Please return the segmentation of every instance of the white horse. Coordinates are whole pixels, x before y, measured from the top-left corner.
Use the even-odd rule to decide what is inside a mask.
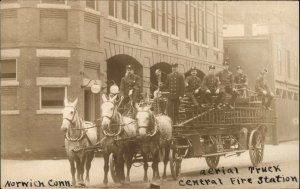
[[[115,170],[111,170],[112,175],[114,182],[122,182],[125,180],[124,167],[124,157],[127,167],[127,173],[126,180],[129,180],[129,176],[130,170],[132,164],[132,160],[134,153],[133,146],[129,143],[125,141],[120,141],[117,146],[114,139],[121,139],[127,137],[132,137],[136,136],[136,129],[137,129],[135,121],[131,118],[122,116],[117,110],[118,107],[115,103],[116,96],[112,98],[107,99],[107,97],[103,94],[102,98],[104,103],[101,106],[102,117],[101,128],[104,135],[104,138],[101,139],[101,143],[104,160],[104,178],[103,183],[106,184],[108,183],[107,175],[109,170],[109,158],[112,158],[110,163],[115,163]]]
[[[89,172],[94,155],[94,151],[85,151],[84,148],[91,146],[96,144],[97,140],[97,129],[93,123],[85,121],[79,117],[78,112],[76,106],[77,106],[78,98],[74,102],[70,102],[66,99],[64,100],[63,119],[61,129],[65,135],[65,147],[68,159],[70,163],[71,168],[72,180],[72,185],[75,186],[76,184],[75,173],[77,168],[77,180],[79,185],[85,185],[83,178],[84,170],[84,166],[86,169],[86,182],[89,183]],[[74,167],[76,162],[76,168]]]
[[[137,112],[136,117],[138,128],[138,133],[141,138],[140,146],[144,162],[144,181],[148,180],[147,172],[148,166],[148,158],[150,153],[152,155],[152,159],[153,179],[159,179],[160,177],[158,167],[159,160],[163,158],[164,164],[164,168],[163,179],[167,178],[166,177],[166,168],[168,163],[170,150],[170,143],[172,135],[172,121],[169,116],[163,115],[159,115],[155,117],[152,111],[150,110],[151,106],[148,105],[144,107],[140,107],[137,103],[136,106]]]

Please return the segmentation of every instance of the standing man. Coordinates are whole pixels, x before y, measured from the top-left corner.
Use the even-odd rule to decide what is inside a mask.
[[[205,100],[209,102],[210,105],[213,105],[212,98],[213,96],[217,96],[216,100],[214,104],[216,108],[221,109],[220,104],[222,96],[220,94],[219,86],[219,82],[218,78],[215,74],[215,66],[209,66],[209,70],[207,75],[204,77],[202,85],[204,89],[205,93]]]
[[[134,104],[139,101],[140,89],[140,83],[139,76],[135,75],[134,72],[133,65],[128,64],[127,66],[126,64],[126,71],[125,76],[121,79],[120,90],[120,95],[124,97],[123,104],[126,105],[131,100],[132,103],[131,106],[134,107]]]
[[[268,71],[266,70],[268,69],[263,69],[265,70],[260,72],[260,76],[256,79],[255,88],[255,90],[258,94],[258,96],[262,96],[262,105],[265,109],[270,110],[271,110],[270,106],[272,101],[274,97],[274,94],[271,92],[269,87],[266,81],[265,77]]]
[[[216,74],[219,79],[220,83],[220,89],[221,89],[220,93],[222,97],[223,102],[224,100],[225,92],[231,95],[231,98],[228,105],[229,108],[233,109],[233,106],[235,101],[238,96],[238,93],[234,87],[234,78],[232,72],[229,71],[229,64],[227,60],[225,60],[223,70]]]
[[[248,82],[247,75],[243,73],[243,71],[241,67],[242,66],[237,66],[237,73],[234,78],[234,82],[236,86],[236,89],[239,91],[243,98],[246,98],[246,89],[248,85]]]
[[[191,70],[191,75],[186,78],[186,89],[187,93],[186,93],[188,97],[192,100],[194,106],[198,106],[199,104],[195,96],[195,95],[199,95],[200,93],[201,80],[197,75],[197,69],[196,67],[192,67]]]
[[[185,82],[184,75],[180,73],[178,73],[177,68],[178,70],[178,65],[177,63],[173,63],[172,66],[172,73],[169,74],[166,79],[165,86],[166,90],[169,92],[168,99],[168,103],[167,108],[168,116],[173,120],[174,124],[177,124],[178,122],[178,116],[180,99],[184,96],[185,88]]]

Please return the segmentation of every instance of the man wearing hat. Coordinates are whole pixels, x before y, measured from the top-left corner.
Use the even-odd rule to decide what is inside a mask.
[[[127,66],[126,64],[126,71],[125,76],[121,79],[120,90],[120,95],[124,97],[123,103],[126,104],[131,100],[134,106],[134,104],[139,101],[140,87],[140,83],[139,76],[135,75],[134,72],[133,65],[128,64]]]
[[[272,101],[274,97],[274,94],[271,92],[269,87],[267,83],[265,77],[268,71],[266,70],[268,69],[263,69],[265,70],[261,71],[259,76],[256,80],[255,87],[255,91],[259,94],[257,95],[262,96],[262,106],[266,109],[271,110],[270,106]]]
[[[164,88],[169,92],[168,99],[167,111],[170,118],[173,120],[174,124],[177,124],[178,122],[178,116],[180,99],[184,96],[185,88],[185,82],[184,75],[177,72],[178,65],[177,63],[173,63],[172,66],[172,73],[169,74],[166,79]]]
[[[229,71],[229,64],[227,60],[227,58],[224,62],[223,66],[223,70],[216,74],[216,75],[219,79],[220,83],[220,95],[222,96],[222,100],[225,95],[225,92],[231,95],[231,98],[229,102],[228,107],[232,109],[235,101],[238,96],[238,93],[234,87],[234,78],[232,72]]]
[[[237,66],[237,73],[234,78],[234,82],[237,90],[241,92],[239,93],[244,97],[246,97],[246,88],[248,85],[248,80],[246,74],[244,74],[242,69],[241,66]]]
[[[196,67],[192,67],[190,73],[191,71],[191,75],[187,77],[185,83],[186,81],[186,94],[192,101],[195,106],[198,106],[199,104],[195,96],[195,95],[199,95],[200,93],[201,80],[197,75],[197,69]]]
[[[213,96],[217,96],[215,103],[216,108],[220,109],[220,104],[222,95],[221,97],[219,87],[219,82],[218,78],[215,74],[215,66],[209,66],[209,70],[208,73],[203,79],[202,85],[205,92],[205,100],[209,102],[211,104],[213,104],[212,99]]]

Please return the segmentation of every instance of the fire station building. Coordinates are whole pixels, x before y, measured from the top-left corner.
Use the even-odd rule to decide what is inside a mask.
[[[79,115],[86,120],[94,120],[100,116],[100,94],[92,94],[89,87],[95,82],[104,85],[107,80],[115,80],[118,85],[125,72],[125,65],[129,63],[134,65],[135,73],[142,77],[143,92],[150,91],[150,83],[153,79],[155,69],[160,68],[163,72],[170,73],[170,63],[178,63],[180,72],[185,73],[194,65],[204,74],[208,71],[208,65],[214,65],[219,69],[223,61],[223,39],[222,34],[223,16],[223,6],[221,2],[205,1],[163,1],[95,0],[82,1],[64,0],[1,0],[1,135],[2,155],[6,156],[22,154],[29,152],[40,156],[58,154],[64,151],[64,137],[61,131],[63,101],[66,96],[71,101],[79,97],[78,107]]]

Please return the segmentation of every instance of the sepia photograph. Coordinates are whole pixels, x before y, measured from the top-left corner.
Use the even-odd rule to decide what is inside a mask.
[[[0,188],[66,188],[163,189],[257,189],[300,189],[299,178],[299,1],[222,1],[170,0],[0,0],[0,76],[1,179]]]

